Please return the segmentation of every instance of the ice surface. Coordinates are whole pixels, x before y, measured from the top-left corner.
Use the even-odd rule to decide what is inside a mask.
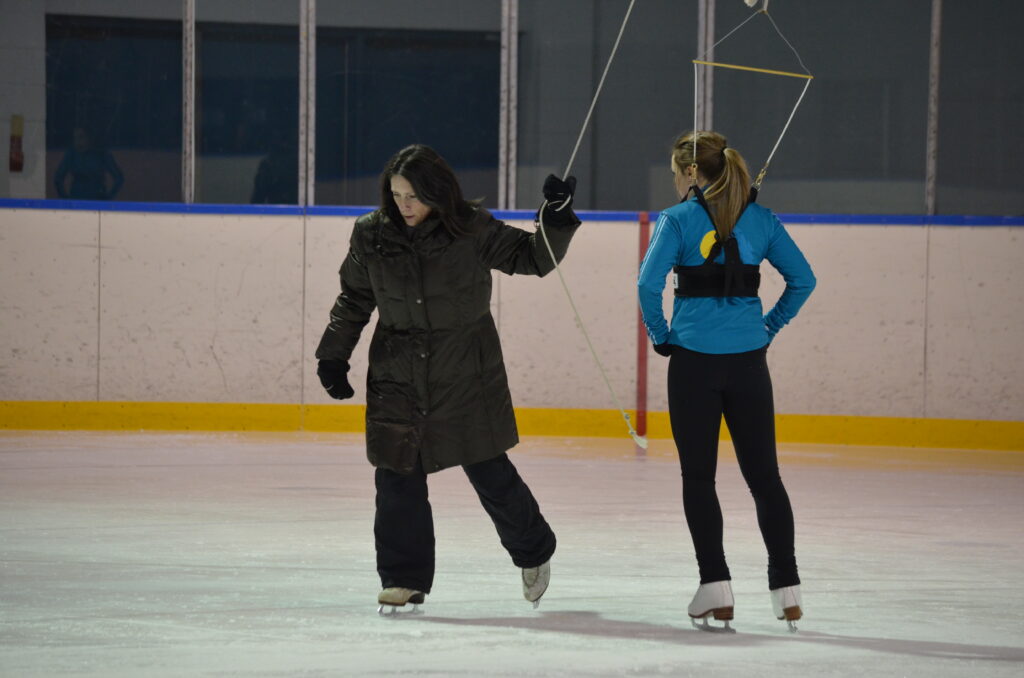
[[[361,436],[293,434],[0,433],[0,675],[5,676],[686,676],[986,676],[1024,676],[1024,456],[784,446],[782,473],[794,505],[805,612],[795,636],[773,618],[753,504],[732,458],[723,450],[718,484],[726,520],[726,543],[736,599],[735,636],[694,631],[684,611],[698,582],[681,506],[679,472],[668,441],[653,441],[646,457],[637,457],[630,440],[530,438],[511,453],[559,538],[550,588],[536,612],[521,596],[520,579],[460,469],[447,470],[429,479],[437,533],[437,578],[420,615],[385,619],[377,616],[373,537],[373,472],[364,457]]]

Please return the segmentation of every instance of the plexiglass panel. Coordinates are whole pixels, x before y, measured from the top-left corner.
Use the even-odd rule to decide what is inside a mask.
[[[296,204],[298,199],[299,1],[295,0],[274,3],[260,2],[226,2],[219,0],[198,0],[196,10],[196,201],[211,203],[245,203]]]
[[[0,138],[9,139],[9,160],[0,170],[0,197],[170,201],[182,200],[182,1],[49,0],[45,3],[8,3],[0,27]],[[497,206],[502,0],[318,0],[316,17],[315,202],[322,204],[374,204],[378,171],[390,155],[409,142],[435,145],[456,169],[467,194]],[[817,0],[812,3],[776,0],[770,4],[771,15],[815,77],[768,171],[760,199],[780,212],[922,214],[924,210],[931,2]],[[299,0],[196,0],[196,201],[229,203],[298,202]],[[659,209],[676,200],[666,165],[673,137],[692,127],[699,2],[645,0],[636,4],[572,168],[579,181],[577,207],[594,209]],[[940,214],[1024,214],[1024,193],[1017,184],[1021,170],[1024,46],[1015,33],[1024,20],[1024,6],[992,0],[943,4],[936,208]],[[564,172],[629,2],[618,0],[518,0],[516,123],[509,133],[517,165],[513,207],[536,208],[544,175]],[[726,134],[756,172],[767,158],[800,93],[801,80],[715,67],[711,126]],[[714,61],[799,72],[800,63],[764,16],[757,17],[714,49]],[[715,37],[719,40],[751,14],[742,0],[716,0]]]
[[[1024,168],[1024,44],[1019,33],[1024,25],[1024,5],[997,0],[978,0],[969,3],[943,2],[939,130],[938,175],[936,205],[938,214],[1024,215],[1024,189],[1021,184]]]
[[[576,206],[589,209],[659,209],[675,201],[668,161],[674,136],[692,125],[693,76],[690,61],[696,53],[697,3],[668,0],[645,0],[635,5],[599,100],[570,172],[579,179]],[[520,0],[520,12],[517,206],[528,209],[540,205],[542,180],[549,173],[563,174],[629,4],[610,0],[569,0],[555,3],[538,0]]]
[[[140,10],[139,16],[46,15],[46,197],[90,200],[181,201],[182,22],[154,17]],[[104,8],[95,3],[96,12]]]
[[[467,197],[483,199],[486,206],[497,207],[501,4],[499,0],[451,0],[427,3],[391,1],[370,3],[352,0],[317,3],[316,203],[371,205],[379,203],[378,177],[388,158],[407,144],[422,143],[434,147],[452,165]]]
[[[930,2],[816,0],[812,3],[772,2],[769,7],[776,24],[815,77],[777,151],[764,181],[761,200],[777,211],[823,213],[923,213],[924,201]],[[806,82],[797,78],[717,68],[714,73],[714,124],[745,157],[754,175],[762,168]],[[789,72],[802,72],[799,61],[765,16],[760,14],[715,48],[715,61]],[[721,39],[751,14],[743,2],[717,2],[716,39]]]

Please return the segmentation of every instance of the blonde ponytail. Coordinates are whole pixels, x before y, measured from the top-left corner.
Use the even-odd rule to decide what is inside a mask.
[[[704,196],[713,215],[720,237],[724,240],[728,239],[747,203],[750,190],[750,175],[745,161],[739,152],[727,146],[726,137],[715,132],[702,131],[687,133],[679,137],[673,145],[673,160],[680,169],[692,165],[696,159],[699,174],[712,181],[704,191]],[[694,137],[697,138],[695,159],[694,150]]]

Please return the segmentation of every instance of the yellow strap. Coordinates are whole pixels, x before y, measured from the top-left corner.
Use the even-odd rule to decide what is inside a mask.
[[[750,71],[792,77],[807,79],[813,79],[814,76],[807,74],[788,72],[759,68],[714,62],[703,61],[694,59],[692,63],[732,69]]]

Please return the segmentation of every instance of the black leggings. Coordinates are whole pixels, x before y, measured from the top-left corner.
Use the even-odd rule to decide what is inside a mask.
[[[376,511],[374,528],[378,571],[383,587],[405,587],[429,593],[433,583],[435,563],[435,541],[431,506],[428,500],[427,477],[420,464],[410,476],[383,469],[376,469]],[[491,459],[462,467],[496,529],[502,545],[510,555],[514,564],[520,568],[536,567],[550,559],[556,547],[555,535],[541,513],[534,497],[505,453]]]
[[[701,583],[731,579],[723,548],[723,519],[715,487],[719,431],[723,414],[731,435],[742,474],[754,499],[760,530],[768,552],[768,577],[770,589],[799,584],[794,548],[794,521],[791,505],[779,473],[775,437],[773,395],[765,348],[738,354],[704,354],[677,347],[671,356],[668,374],[668,398],[672,431],[678,450],[682,474],[684,510],[696,553]]]

